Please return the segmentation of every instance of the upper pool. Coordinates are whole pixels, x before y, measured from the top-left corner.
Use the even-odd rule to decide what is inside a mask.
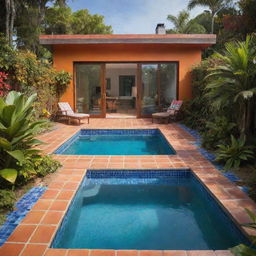
[[[74,155],[172,155],[176,153],[159,129],[82,129],[70,139],[66,142],[54,152],[55,154]]]

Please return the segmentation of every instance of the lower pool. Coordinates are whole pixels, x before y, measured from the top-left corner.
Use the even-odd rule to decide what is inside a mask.
[[[143,171],[125,170],[121,171],[113,170],[104,171],[100,170],[88,171],[52,243],[52,248],[78,248],[103,249],[173,250],[224,250],[241,243],[249,243],[245,237],[206,189],[197,179],[190,170],[149,170]]]
[[[55,154],[76,155],[171,155],[176,154],[174,150],[165,138],[159,129],[82,129],[70,139],[66,142],[59,148],[55,152]]]

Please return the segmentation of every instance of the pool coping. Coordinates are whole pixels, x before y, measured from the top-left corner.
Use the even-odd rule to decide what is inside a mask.
[[[118,158],[123,157],[122,169],[134,169],[125,167],[130,160],[133,166],[136,161],[140,163],[139,167],[133,167],[141,170],[154,169],[155,164],[158,168],[164,169],[179,168],[189,168],[203,185],[205,186],[217,201],[238,225],[243,223],[249,221],[248,217],[243,207],[248,208],[256,212],[256,205],[252,200],[233,183],[219,173],[217,169],[197,151],[195,146],[191,143],[194,139],[175,124],[163,125],[153,126],[158,128],[177,153],[177,155],[163,156],[138,156],[119,156],[95,156],[91,158],[77,156],[53,155],[63,163],[63,167],[58,171],[45,192],[27,215],[17,227],[7,241],[0,249],[0,254],[7,255],[35,255],[30,252],[36,251],[38,255],[63,255],[67,256],[76,255],[88,255],[93,256],[106,255],[141,255],[227,255],[231,255],[229,251],[213,251],[209,250],[201,251],[140,251],[132,250],[128,252],[120,250],[54,249],[49,248],[51,243],[68,208],[83,178],[86,173],[87,169],[115,169],[109,167],[116,165],[115,162]],[[48,154],[52,152],[67,140],[73,136],[82,127],[76,128],[73,127],[65,131],[66,126],[62,126],[60,130],[49,132],[53,135],[63,134],[63,138],[54,140],[49,139],[50,146],[45,146],[44,151]],[[242,227],[242,231],[247,235],[256,234],[247,228]],[[145,129],[143,122],[140,129]],[[48,134],[46,134],[43,138],[47,138]],[[110,165],[112,159],[114,164]],[[150,127],[150,122],[146,123]],[[68,134],[68,138],[64,136]]]

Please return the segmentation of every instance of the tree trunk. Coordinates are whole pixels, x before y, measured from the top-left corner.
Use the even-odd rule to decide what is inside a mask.
[[[252,112],[253,108],[253,102],[250,98],[245,104],[246,104],[245,111],[246,111],[245,114],[246,112],[245,118],[246,116],[245,123],[245,130],[244,132],[246,136],[248,139],[252,136],[253,128],[253,110]]]
[[[6,28],[6,38],[9,44],[10,42],[10,26],[9,28],[10,23],[9,25],[10,15],[11,9],[10,4],[10,0],[5,0],[6,16],[5,26]]]
[[[213,11],[211,14],[212,17],[211,22],[211,34],[215,33],[214,32],[214,22],[215,14]]]
[[[12,45],[13,34],[14,26],[14,22],[16,14],[15,7],[15,0],[11,0],[10,3],[11,1],[11,10],[10,25],[10,45]]]
[[[5,23],[6,29],[6,38],[10,46],[11,45],[12,45],[13,30],[14,26],[15,14],[15,0],[5,0],[6,16],[6,25]]]

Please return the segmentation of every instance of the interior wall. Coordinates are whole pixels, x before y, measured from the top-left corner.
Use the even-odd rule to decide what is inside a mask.
[[[108,68],[108,65],[106,65],[106,78],[110,78],[111,82],[111,90],[107,90],[107,91],[109,94],[109,96],[118,97],[119,95],[119,76],[123,75],[126,76],[135,76],[135,87],[136,85],[136,74],[137,70],[132,68],[127,69],[123,68],[117,69],[119,68]]]

